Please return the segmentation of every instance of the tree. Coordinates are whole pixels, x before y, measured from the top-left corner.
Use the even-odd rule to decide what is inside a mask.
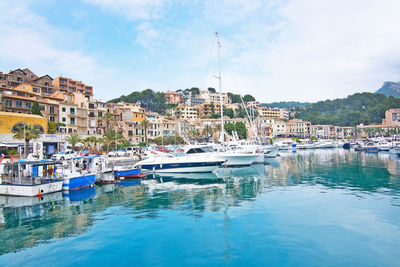
[[[144,128],[145,136],[145,141],[147,144],[148,140],[147,133],[147,128],[152,124],[146,119],[144,119],[141,123],[141,127]]]
[[[106,131],[114,127],[117,122],[116,118],[114,114],[109,112],[107,112],[104,114],[104,118],[106,125]]]
[[[57,131],[60,131],[60,127],[65,127],[66,125],[66,124],[62,122],[58,122],[56,123]]]
[[[196,96],[200,94],[200,92],[199,88],[195,87],[193,87],[190,89],[190,94],[191,92],[192,96]]]
[[[216,89],[212,87],[209,87],[208,90],[210,93],[216,93]]]
[[[251,101],[255,101],[255,99],[252,95],[248,94],[247,94],[243,96],[243,101],[246,103]]]
[[[118,148],[118,142],[122,142],[126,140],[122,135],[121,133],[117,132],[114,130],[108,130],[108,131],[104,133],[102,138],[101,141],[106,146],[107,154],[109,151],[110,145],[113,144]]]
[[[75,134],[69,134],[69,135],[65,137],[65,140],[71,144],[73,150],[75,149],[77,142],[78,144],[81,140],[81,137],[79,135]]]
[[[235,129],[235,127],[233,123],[227,123],[224,125],[224,129],[227,134],[232,135],[232,133]]]
[[[246,139],[247,135],[247,130],[245,124],[246,123],[240,122],[236,122],[235,125],[235,130],[237,133],[239,138],[242,139]]]
[[[33,103],[31,107],[31,113],[37,115],[43,116],[40,110],[40,107],[38,102],[36,101],[34,102]]]
[[[13,138],[20,140],[24,140],[26,149],[25,150],[25,157],[27,157],[29,153],[28,154],[29,148],[29,144],[30,140],[33,140],[38,138],[41,130],[39,126],[37,125],[31,125],[19,124],[15,129],[15,134],[14,132]]]
[[[202,130],[202,135],[207,138],[209,138],[209,136],[213,134],[213,130],[211,126],[211,125],[206,124],[204,128]]]
[[[224,107],[224,114],[230,118],[232,118],[230,119],[234,118],[234,112],[232,108],[228,108]]]
[[[49,122],[48,124],[48,128],[47,133],[50,134],[55,134],[57,131],[57,124],[53,122]]]

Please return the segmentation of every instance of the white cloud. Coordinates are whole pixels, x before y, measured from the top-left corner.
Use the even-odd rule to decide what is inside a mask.
[[[111,10],[111,11],[124,16],[131,20],[144,20],[155,19],[161,17],[163,13],[163,8],[167,1],[163,0],[84,0],[85,2],[93,4],[99,6],[105,10]]]
[[[318,100],[327,98],[342,97],[355,92],[377,90],[383,81],[393,79],[397,80],[400,73],[395,64],[400,61],[400,29],[394,25],[400,25],[400,17],[396,15],[400,7],[399,1],[314,1],[311,5],[309,1],[293,0],[281,5],[277,12],[281,20],[280,32],[274,39],[268,39],[263,33],[258,38],[253,32],[249,33],[243,32],[239,35],[241,39],[251,38],[252,42],[241,49],[237,49],[238,55],[227,59],[232,63],[226,71],[236,77],[240,88],[245,88],[265,101],[288,99],[295,100]],[[266,26],[261,20],[259,25],[251,25],[261,33]],[[227,80],[228,87],[233,85]]]
[[[0,18],[0,35],[4,36],[3,40],[0,44],[0,50],[5,52],[0,53],[0,61],[1,71],[6,72],[10,69],[21,68],[29,68],[38,75],[43,75],[48,74],[53,77],[63,75],[83,82],[94,86],[95,96],[104,100],[108,100],[113,97],[123,94],[127,84],[135,86],[145,86],[146,83],[139,80],[134,74],[126,72],[120,69],[110,68],[95,57],[78,48],[67,48],[70,43],[82,43],[83,39],[79,32],[69,32],[55,27],[48,23],[45,18],[34,14],[29,11],[29,2],[21,3],[18,8],[5,8],[13,5],[3,0],[0,4],[0,10],[7,10]],[[114,94],[110,95],[111,90]]]

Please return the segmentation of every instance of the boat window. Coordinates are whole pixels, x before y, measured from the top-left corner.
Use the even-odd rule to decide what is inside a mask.
[[[203,153],[206,152],[216,152],[210,147],[205,147],[201,148]]]
[[[193,154],[198,152],[194,151],[196,150],[192,148],[193,149],[188,150],[187,153],[188,154]]]

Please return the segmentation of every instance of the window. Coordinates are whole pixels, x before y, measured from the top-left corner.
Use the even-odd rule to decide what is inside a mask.
[[[70,118],[70,124],[74,125],[75,123],[75,118]]]
[[[64,107],[62,107],[62,112],[66,112],[66,108]]]
[[[21,77],[17,77],[17,81],[20,82],[22,82],[22,78]]]
[[[72,96],[68,95],[68,101],[72,101]]]
[[[38,88],[33,88],[33,92],[40,93],[40,89]]]
[[[89,115],[89,117],[94,117],[94,112],[90,112]]]
[[[54,122],[55,120],[54,116],[50,116],[49,118],[50,122]]]
[[[16,107],[22,107],[22,101],[18,100],[16,100]]]
[[[75,108],[70,108],[70,114],[73,115],[75,114]]]
[[[50,106],[50,113],[54,113],[54,107],[52,106]]]
[[[62,122],[66,122],[66,118],[64,116],[62,119]]]
[[[44,82],[44,84],[46,87],[50,85],[49,84],[48,82]]]
[[[39,105],[39,107],[41,111],[45,111],[46,109],[45,110],[45,105]]]
[[[98,112],[98,116],[99,118],[102,117],[103,117],[103,116],[102,112]]]
[[[17,92],[17,96],[25,96],[25,93],[21,92]]]
[[[89,107],[90,109],[94,109],[95,107],[96,106],[92,103],[89,103]]]
[[[133,133],[130,129],[128,132],[128,136],[132,136],[133,134]]]
[[[26,102],[26,108],[30,109],[31,108],[32,104],[31,102]]]
[[[6,99],[6,106],[11,107],[13,106],[13,101],[10,99]]]

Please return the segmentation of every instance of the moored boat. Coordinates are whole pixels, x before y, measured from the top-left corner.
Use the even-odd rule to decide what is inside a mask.
[[[27,161],[21,160],[14,163],[5,163],[1,164],[1,170],[0,195],[19,196],[25,196],[29,197],[42,195],[60,191],[62,190],[63,180],[59,178],[59,175],[56,170],[56,164],[59,162],[41,161]]]

